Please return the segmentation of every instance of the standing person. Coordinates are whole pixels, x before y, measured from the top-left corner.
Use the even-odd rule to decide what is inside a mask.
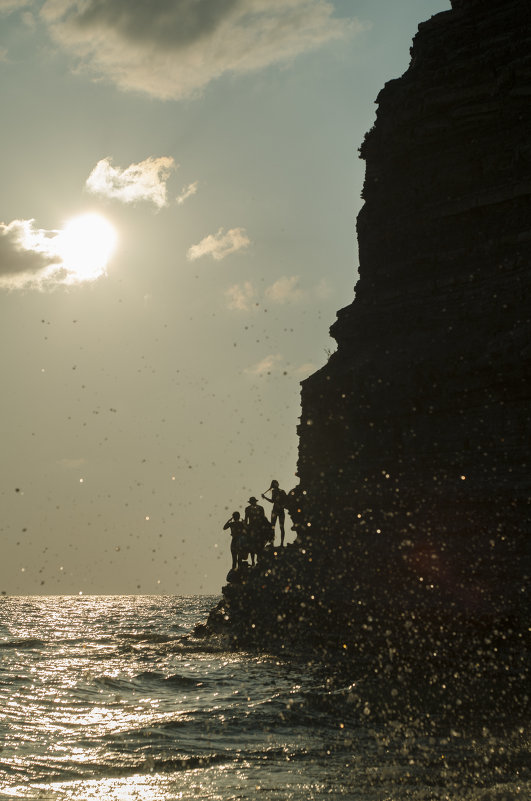
[[[279,482],[273,479],[268,490],[265,492],[271,492],[271,497],[267,497],[267,495],[262,492],[262,498],[273,504],[271,516],[271,524],[274,532],[277,519],[278,518],[281,535],[281,540],[280,544],[282,548],[284,544],[285,532],[284,526],[285,520],[285,513],[284,509],[287,498],[285,491],[279,488]]]
[[[240,513],[236,510],[222,528],[225,530],[230,529],[231,533],[231,544],[232,566],[232,570],[235,570],[240,567],[243,556],[242,552],[243,550],[245,534],[245,527],[244,523],[240,518]]]
[[[256,497],[252,496],[249,499],[249,504],[245,510],[245,524],[247,528],[250,542],[251,559],[254,566],[254,558],[256,554],[257,562],[270,535],[270,525],[266,518],[263,506],[258,504]]]

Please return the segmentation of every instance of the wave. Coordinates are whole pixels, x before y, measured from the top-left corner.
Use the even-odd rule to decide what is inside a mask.
[[[161,673],[153,671],[145,671],[134,677],[134,680],[143,682],[144,681],[159,683],[165,685],[172,685],[178,687],[203,687],[208,682],[180,674],[165,675]]]
[[[119,678],[105,675],[97,676],[92,679],[92,683],[98,686],[100,686],[109,690],[120,691],[128,690],[129,691],[133,691],[137,689],[136,685],[131,680],[123,678]]]
[[[191,653],[219,654],[228,651],[235,652],[229,637],[225,635],[212,635],[207,638],[195,637],[189,633],[173,641],[172,646],[174,646],[176,651],[185,651]]]
[[[228,638],[221,635],[212,637],[207,640],[196,638],[188,634],[175,637],[162,637],[155,639],[159,635],[154,635],[152,639],[138,639],[130,638],[129,641],[116,639],[115,643],[121,654],[136,653],[146,650],[158,647],[160,654],[217,654],[234,651]]]
[[[51,783],[58,783],[83,780],[99,780],[111,778],[123,778],[139,774],[154,773],[167,773],[209,767],[216,764],[236,761],[236,756],[231,754],[217,753],[212,753],[201,755],[187,755],[167,757],[154,756],[148,753],[128,758],[121,755],[119,760],[95,761],[80,763],[66,761],[63,765],[58,765],[55,760],[49,763],[43,759],[34,761],[30,771],[25,771],[26,776],[30,783],[38,783],[44,781]],[[0,771],[15,778],[21,777],[21,771],[14,769],[11,765],[0,765]]]
[[[47,643],[45,641],[37,638],[23,638],[21,639],[4,641],[0,642],[0,649],[36,649],[44,647]]]
[[[157,644],[170,642],[176,638],[168,635],[151,632],[139,632],[129,633],[123,632],[125,633],[119,633],[116,638],[121,640],[132,641],[140,643],[144,642]]]
[[[165,688],[201,688],[206,686],[209,682],[202,679],[179,674],[166,675],[160,672],[147,670],[140,673],[130,678],[122,678],[104,675],[96,677],[92,680],[94,684],[115,691],[127,691],[129,692],[138,691],[139,687],[147,691],[150,686],[153,690]]]

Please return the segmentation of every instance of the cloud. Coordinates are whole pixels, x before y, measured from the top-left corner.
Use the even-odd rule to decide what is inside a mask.
[[[289,62],[298,55],[362,30],[363,26],[355,19],[333,17],[334,8],[331,0],[149,0],[47,0],[41,8],[41,16],[48,26],[52,38],[95,76],[108,79],[121,89],[140,91],[162,99],[178,99],[196,94],[213,80],[226,73],[242,74],[278,63]]]
[[[317,370],[317,366],[311,362],[307,362],[297,367],[290,366],[284,362],[284,357],[280,354],[269,354],[254,365],[245,369],[244,372],[248,375],[260,377],[282,370],[285,375],[293,375],[294,377],[302,380]]]
[[[225,291],[225,296],[227,299],[227,307],[230,309],[245,311],[249,310],[254,306],[259,305],[253,300],[256,296],[256,291],[250,282],[246,281],[243,285],[235,284]]]
[[[32,0],[0,0],[0,13],[10,13],[16,10],[26,7],[32,3]]]
[[[182,204],[192,195],[196,194],[198,186],[198,181],[196,181],[183,188],[180,194],[176,199],[178,204]]]
[[[281,304],[299,302],[304,298],[304,292],[297,286],[300,280],[300,276],[282,276],[265,290],[265,295],[270,301]]]
[[[246,368],[244,372],[250,375],[259,376],[267,375],[274,371],[283,360],[283,356],[280,354],[270,354],[250,368]]]
[[[287,304],[299,303],[305,300],[317,299],[322,300],[330,295],[330,289],[326,279],[322,279],[316,286],[309,289],[304,289],[299,286],[300,276],[295,275],[293,276],[283,276],[278,279],[270,286],[266,288],[264,294],[270,302],[281,304]]]
[[[95,280],[105,274],[107,263],[114,247],[110,239],[113,229],[105,220],[98,221],[100,215],[86,214],[69,221],[63,230],[46,230],[36,228],[34,219],[14,220],[8,224],[0,222],[0,289],[30,289],[49,290],[61,285],[79,284]],[[92,227],[86,228],[88,220]]]
[[[331,292],[331,289],[327,281],[324,278],[314,287],[313,292],[314,296],[319,299],[324,299],[330,296]]]
[[[312,362],[308,362],[301,365],[294,370],[295,376],[305,378],[309,376],[309,375],[317,370],[317,366]]]
[[[54,248],[54,241],[58,232],[35,229],[34,220],[29,220],[14,220],[8,224],[0,223],[0,287],[11,288],[17,288],[32,285],[39,285],[53,280],[52,275],[58,277],[62,269],[61,260],[57,252]]]
[[[204,238],[197,244],[190,247],[187,253],[187,258],[192,261],[197,259],[206,255],[210,255],[216,260],[221,260],[228,255],[245,248],[251,243],[244,228],[235,228],[223,233],[224,228],[219,228],[216,234],[209,235]]]
[[[112,159],[108,157],[99,161],[87,179],[85,185],[88,191],[97,195],[119,200],[125,203],[132,203],[140,201],[148,201],[154,203],[159,209],[167,205],[167,196],[166,183],[171,173],[176,167],[174,159],[170,157],[150,157],[141,162],[130,164],[127,168],[115,167],[111,164]]]
[[[325,278],[312,288],[304,289],[299,286],[300,276],[282,276],[271,285],[265,288],[262,296],[249,280],[241,284],[235,284],[229,287],[224,293],[228,309],[248,312],[258,310],[261,304],[266,300],[271,304],[293,304],[305,301],[322,300],[330,294],[330,289]]]

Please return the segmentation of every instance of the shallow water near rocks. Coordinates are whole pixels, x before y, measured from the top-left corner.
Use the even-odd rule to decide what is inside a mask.
[[[361,667],[338,671],[306,659],[294,660],[229,650],[223,638],[196,639],[191,632],[218,599],[214,597],[96,596],[4,598],[0,603],[0,740],[0,799],[84,799],[166,801],[177,799],[358,799],[362,801],[443,800],[505,801],[531,798],[528,728],[520,723],[475,727],[422,718],[417,711],[385,714],[378,708],[376,685]]]

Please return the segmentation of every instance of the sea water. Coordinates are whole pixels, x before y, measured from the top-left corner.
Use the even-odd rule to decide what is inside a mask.
[[[358,799],[362,801],[507,801],[531,798],[527,726],[520,723],[501,732],[489,727],[471,728],[431,720],[428,728],[415,713],[386,718],[363,704],[363,692],[371,680],[354,661],[347,675],[308,657],[289,658],[230,650],[223,638],[200,639],[193,636],[194,624],[203,622],[216,597],[104,596],[31,597],[0,598],[0,799],[169,801],[175,799]]]

